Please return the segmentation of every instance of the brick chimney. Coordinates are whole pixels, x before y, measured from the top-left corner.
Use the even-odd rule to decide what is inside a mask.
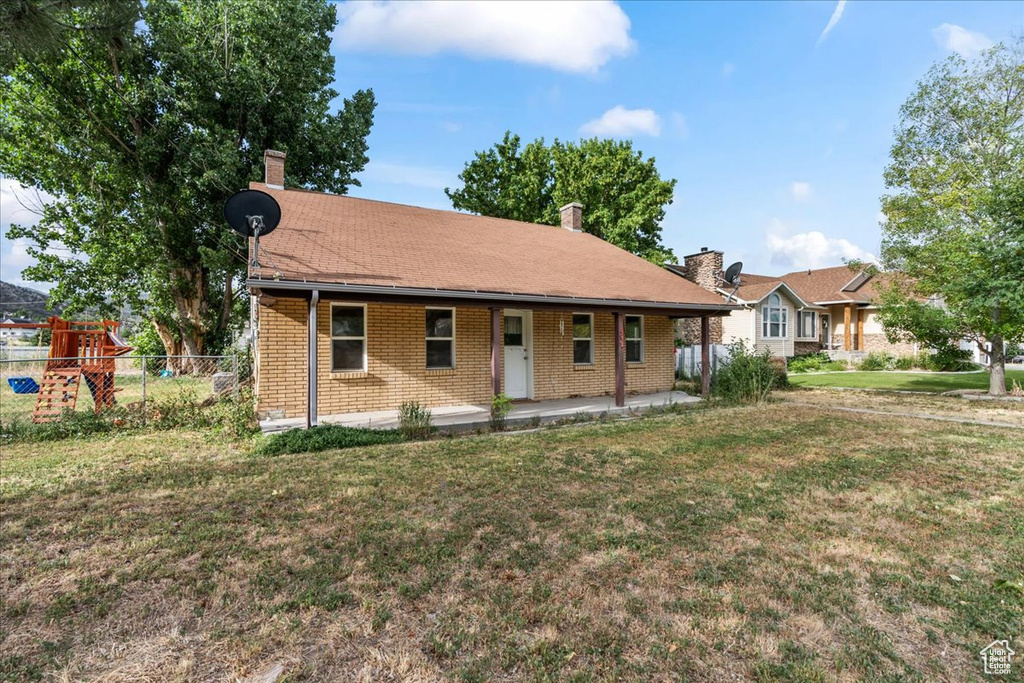
[[[576,202],[572,202],[560,208],[561,220],[561,227],[574,232],[583,232],[582,221],[582,215],[583,205]]]
[[[702,247],[700,252],[684,256],[685,278],[705,289],[714,291],[720,286],[718,278],[723,268],[724,258],[723,252]],[[677,320],[676,335],[687,345],[700,344],[700,322],[699,318]],[[710,317],[710,335],[712,343],[723,343],[723,325],[721,317]]]
[[[702,247],[700,252],[683,257],[686,270],[685,278],[706,289],[714,292],[720,285],[718,278],[723,269],[724,257],[723,252]]]
[[[284,189],[284,173],[286,153],[270,149],[264,151],[265,175],[265,184],[272,188],[279,189]]]

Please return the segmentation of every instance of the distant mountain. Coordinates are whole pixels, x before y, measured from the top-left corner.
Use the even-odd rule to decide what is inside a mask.
[[[0,313],[3,317],[16,315],[23,316],[38,321],[44,321],[48,317],[60,312],[47,309],[47,297],[45,293],[32,289],[0,281]]]

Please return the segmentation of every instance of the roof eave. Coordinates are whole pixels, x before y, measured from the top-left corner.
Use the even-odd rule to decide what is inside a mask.
[[[744,308],[740,305],[650,301],[623,299],[608,299],[495,292],[371,285],[250,278],[246,282],[246,287],[293,291],[313,291],[347,293],[351,294],[399,296],[488,301],[508,301],[520,303],[553,304],[565,304],[568,308],[593,306],[612,307],[618,306],[635,309],[677,309],[682,312],[726,313]]]
[[[847,299],[842,300],[826,301],[818,301],[812,302],[818,306],[823,306],[845,304],[856,304],[868,306],[873,306],[874,304],[870,301]]]
[[[783,281],[779,281],[775,286],[768,290],[756,300],[751,300],[747,302],[753,304],[759,303],[773,293],[781,289],[785,289],[797,303],[801,304],[803,308],[821,308],[821,304],[817,302],[809,302],[800,297],[793,287]]]

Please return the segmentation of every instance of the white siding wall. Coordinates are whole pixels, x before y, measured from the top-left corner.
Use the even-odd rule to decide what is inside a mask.
[[[729,315],[722,318],[723,328],[722,343],[729,344],[739,341],[744,341],[750,347],[753,343],[751,321],[754,313],[751,309],[734,310]]]
[[[795,305],[783,291],[777,291],[781,298],[782,304],[788,311],[787,334],[785,338],[763,338],[762,333],[762,314],[761,310],[767,301],[767,297],[757,304],[755,311],[756,350],[761,353],[768,349],[772,355],[781,357],[794,355],[795,323]]]

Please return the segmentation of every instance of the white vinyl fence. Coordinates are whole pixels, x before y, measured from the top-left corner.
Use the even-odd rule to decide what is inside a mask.
[[[245,356],[140,356],[130,355],[113,358],[113,403],[118,406],[139,407],[142,411],[170,402],[200,403],[216,396],[237,396],[250,379],[250,366]],[[95,363],[96,358],[46,359],[44,348],[43,355],[32,358],[0,359],[0,419],[5,423],[12,420],[31,420],[40,392],[44,385],[43,377],[49,361],[51,369],[80,367],[83,360]],[[74,411],[94,411],[97,381],[107,381],[94,374],[74,379],[79,386],[62,388],[62,394],[77,394]]]
[[[676,349],[676,376],[680,378],[700,378],[702,370],[702,354],[700,345],[682,346]],[[727,363],[731,356],[731,349],[728,345],[720,344],[711,344],[710,349],[710,366],[711,374],[714,375],[720,365]]]

